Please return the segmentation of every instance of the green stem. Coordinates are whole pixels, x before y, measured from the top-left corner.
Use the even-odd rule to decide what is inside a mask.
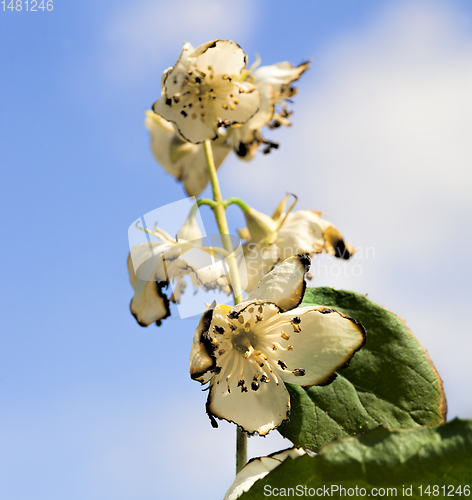
[[[242,301],[242,289],[240,281],[239,271],[237,262],[235,258],[225,213],[225,209],[222,198],[213,157],[212,149],[210,140],[206,140],[204,144],[205,151],[210,177],[215,205],[211,207],[214,213],[217,224],[222,240],[223,246],[230,254],[226,260],[228,265],[233,294],[235,305]]]
[[[218,204],[213,201],[208,199],[201,199],[197,200],[197,206],[199,207],[203,205],[206,205],[213,209],[217,206],[217,205]]]
[[[225,212],[225,205],[222,198],[216,171],[211,144],[211,140],[206,140],[204,144],[205,153],[213,192],[214,206],[206,202],[213,210],[224,247],[230,254],[226,259],[228,265],[234,300],[235,305],[242,301],[242,290],[240,280],[238,265],[234,255]],[[236,474],[240,471],[247,462],[247,435],[237,427],[236,446]]]
[[[244,213],[248,213],[250,211],[250,207],[244,202],[241,199],[234,197],[227,199],[223,202],[225,208],[232,204],[235,204],[241,208],[241,209]]]

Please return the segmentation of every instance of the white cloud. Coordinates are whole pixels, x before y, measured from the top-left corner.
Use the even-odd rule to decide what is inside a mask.
[[[215,38],[236,39],[241,44],[252,28],[252,19],[256,18],[245,14],[250,10],[248,0],[242,0],[236,10],[233,4],[216,0],[203,0],[195,3],[190,0],[159,1],[143,0],[119,8],[111,17],[110,22],[105,31],[106,50],[103,56],[105,70],[114,81],[135,81],[149,74],[154,75],[157,67],[160,74],[169,66],[174,64],[181,49],[183,42],[188,41],[195,46]]]

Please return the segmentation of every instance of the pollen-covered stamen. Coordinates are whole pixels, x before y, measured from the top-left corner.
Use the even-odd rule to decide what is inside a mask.
[[[295,368],[297,369],[293,370],[293,374],[296,376],[304,376],[306,373],[305,369],[301,368]]]
[[[280,334],[283,339],[285,340],[289,340],[290,338],[290,336],[284,332],[280,332],[282,333]]]
[[[285,351],[289,350],[293,350],[293,346],[290,345],[286,347],[283,347],[280,343],[276,342],[273,342],[270,348],[272,352],[277,352],[278,350]]]
[[[281,360],[278,360],[277,363],[280,367],[282,370],[286,370],[287,369],[287,365]]]

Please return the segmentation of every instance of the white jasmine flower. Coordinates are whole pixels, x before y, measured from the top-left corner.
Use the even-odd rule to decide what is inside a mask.
[[[191,142],[196,144],[218,137],[218,128],[245,124],[259,109],[261,98],[257,89],[251,82],[241,81],[248,59],[239,45],[232,41],[222,40],[213,40],[194,49],[190,43],[185,43],[181,54],[175,66],[164,72],[162,84],[162,97],[154,103],[153,110],[165,119],[174,123],[182,137]]]
[[[196,210],[196,205],[175,238],[156,226],[153,231],[145,229],[146,232],[156,237],[159,241],[143,242],[131,248],[128,258],[128,270],[131,284],[135,292],[130,304],[131,312],[141,326],[148,326],[155,321],[159,326],[162,320],[170,316],[169,301],[180,303],[180,298],[186,287],[185,276],[189,276],[195,291],[200,288],[204,290],[219,290],[227,294],[231,292],[224,267],[221,261],[212,257],[225,254],[225,250],[213,247],[202,247],[201,242],[202,235],[195,218]],[[169,298],[164,291],[172,281],[174,285],[174,291]]]
[[[289,458],[293,460],[306,453],[302,448],[292,448],[272,454],[266,457],[255,458],[249,461],[245,466],[237,475],[233,483],[227,492],[223,500],[235,500],[252,487],[256,481],[264,477]]]
[[[247,291],[251,290],[263,276],[273,269],[276,264],[291,256],[306,253],[312,256],[317,253],[325,252],[343,259],[349,259],[354,253],[353,247],[344,241],[343,236],[335,226],[321,217],[322,213],[309,210],[302,210],[294,212],[285,213],[285,205],[288,195],[278,206],[272,217],[266,215],[251,208],[249,212],[245,212],[247,227],[238,231],[241,238],[246,241],[244,248],[248,277],[248,284]]]
[[[190,196],[198,197],[210,181],[203,144],[193,144],[182,139],[175,129],[173,124],[151,111],[146,111],[145,124],[150,133],[151,149],[156,161],[162,165],[167,172],[182,183],[186,192]],[[217,170],[232,149],[227,143],[224,136],[212,142],[213,156]]]
[[[284,382],[306,386],[329,384],[336,377],[335,370],[346,365],[355,353],[365,343],[365,330],[357,321],[333,309],[320,306],[297,308],[303,298],[305,287],[304,273],[311,260],[304,254],[287,259],[277,268],[265,276],[243,302],[233,307],[213,303],[202,316],[194,337],[190,358],[190,376],[203,384],[209,382],[209,393],[206,407],[213,426],[217,426],[215,417],[233,422],[249,433],[266,434],[287,419],[290,408],[290,398]]]
[[[286,105],[287,100],[296,94],[296,90],[291,84],[300,78],[303,72],[309,68],[309,62],[302,63],[297,67],[286,61],[277,64],[260,67],[246,76],[245,80],[255,85],[261,96],[261,102],[260,107],[256,114],[241,127],[230,130],[230,139],[236,153],[241,159],[248,160],[252,159],[260,144],[265,144],[264,153],[268,153],[273,148],[277,148],[279,144],[266,140],[261,133],[261,129],[266,126],[270,128],[277,128],[282,125],[287,126],[292,125],[288,119],[291,114]]]

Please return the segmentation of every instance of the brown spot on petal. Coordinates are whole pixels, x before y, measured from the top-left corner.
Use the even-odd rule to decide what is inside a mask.
[[[283,370],[287,369],[287,366],[282,360],[278,360],[277,363],[280,367]]]

